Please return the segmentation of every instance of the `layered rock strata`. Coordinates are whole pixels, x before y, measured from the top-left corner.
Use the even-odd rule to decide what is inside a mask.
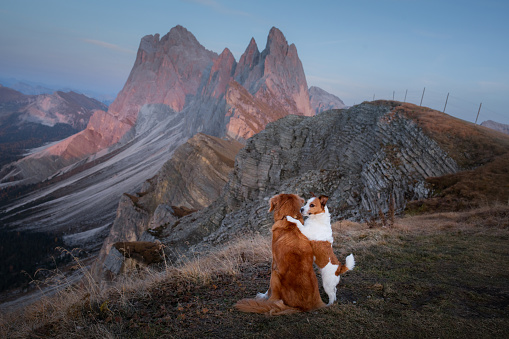
[[[329,195],[328,205],[334,220],[341,218],[365,220],[376,214],[389,212],[392,200],[396,211],[404,209],[407,201],[427,197],[429,193],[425,183],[425,178],[457,172],[459,168],[454,160],[412,120],[394,112],[399,103],[376,102],[362,104],[346,110],[331,110],[314,117],[307,117],[291,115],[267,125],[266,129],[251,138],[237,156],[234,170],[222,196],[209,207],[164,228],[159,234],[159,239],[172,249],[180,251],[201,251],[239,235],[251,232],[269,233],[272,218],[267,212],[268,200],[272,195],[284,192],[299,194],[306,197],[312,192]]]

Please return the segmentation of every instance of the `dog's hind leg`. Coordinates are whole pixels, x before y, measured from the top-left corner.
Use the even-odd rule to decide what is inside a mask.
[[[337,286],[340,280],[340,275],[336,276],[335,273],[339,265],[334,265],[330,262],[321,269],[321,274],[323,287],[328,296],[329,300],[327,306],[331,305],[336,301],[336,296]]]

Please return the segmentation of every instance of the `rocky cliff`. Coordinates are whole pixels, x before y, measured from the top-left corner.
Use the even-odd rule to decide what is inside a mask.
[[[268,200],[272,195],[283,192],[299,194],[306,197],[312,192],[319,194],[327,194],[330,198],[328,203],[333,219],[345,218],[365,220],[380,213],[387,213],[392,206],[398,213],[404,209],[408,201],[425,198],[431,193],[425,179],[459,171],[459,165],[430,134],[404,112],[415,110],[417,106],[392,102],[362,103],[347,110],[331,110],[312,117],[290,115],[267,125],[266,129],[249,139],[236,158],[234,170],[220,198],[207,208],[180,219],[178,223],[168,224],[159,231],[156,237],[175,252],[202,251],[238,235],[253,232],[269,233],[272,218],[267,212]],[[154,236],[148,233],[140,238],[146,240]]]
[[[222,189],[227,182],[229,174],[233,169],[235,157],[243,145],[235,140],[228,141],[199,133],[178,148],[175,152],[171,160],[165,163],[159,172],[153,177],[145,182],[141,188],[141,192],[136,194],[123,194],[117,209],[117,215],[109,234],[103,245],[99,255],[98,262],[103,263],[109,255],[111,247],[114,243],[139,240],[145,231],[174,223],[181,217],[195,211],[207,207],[219,197]],[[119,255],[115,251],[106,262],[106,266],[96,265],[95,274],[100,276],[106,271],[116,272],[120,267],[115,259]]]
[[[253,38],[238,63],[227,48],[219,55],[204,48],[190,32],[181,26],[176,26],[160,39],[158,34],[145,36],[141,41],[135,63],[124,87],[107,111],[99,110],[91,117],[85,130],[65,140],[13,165],[13,170],[2,180],[11,182],[14,177],[23,179],[18,183],[28,183],[42,181],[59,170],[126,139],[136,122],[140,109],[146,104],[161,104],[176,112],[184,112],[186,117],[186,134],[191,136],[198,132],[216,136],[244,140],[259,132],[268,123],[289,114],[308,115],[315,114],[310,104],[306,78],[294,44],[289,45],[281,31],[274,27],[269,32],[265,49],[260,53]]]

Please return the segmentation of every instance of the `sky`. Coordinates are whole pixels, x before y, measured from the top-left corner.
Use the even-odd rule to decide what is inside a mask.
[[[268,32],[274,26],[281,30],[289,43],[295,44],[306,75],[308,86],[317,86],[339,97],[349,106],[374,99],[393,99],[421,104],[472,122],[490,120],[509,125],[509,0],[359,0],[271,1],[183,0],[86,0],[0,0],[0,78],[11,78],[116,95],[122,88],[134,63],[142,36],[159,33],[162,37],[174,26],[181,25],[188,29],[204,47],[219,54],[228,47],[238,61],[253,37],[261,51],[265,48]]]

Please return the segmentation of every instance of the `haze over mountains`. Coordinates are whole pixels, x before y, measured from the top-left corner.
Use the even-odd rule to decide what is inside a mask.
[[[198,132],[241,142],[264,129],[266,124],[289,114],[308,116],[314,115],[317,107],[312,107],[305,75],[295,46],[287,42],[283,34],[276,27],[270,30],[265,47],[261,52],[253,38],[238,62],[227,48],[220,55],[203,47],[190,32],[181,26],[175,26],[166,36],[149,35],[142,38],[135,63],[124,87],[109,108],[95,111],[84,130],[60,142],[4,167],[1,172],[2,189],[22,197],[3,206],[2,223],[10,229],[38,230],[62,236],[70,243],[79,238],[86,249],[96,251],[114,220],[117,206],[123,193],[138,191],[145,180],[154,176],[177,148]]]
[[[18,159],[29,149],[41,146],[46,143],[60,140],[82,130],[87,126],[88,122],[94,111],[99,109],[103,110],[107,108],[104,104],[80,94],[73,92],[55,92],[51,94],[27,95],[12,89],[0,85],[0,151],[2,158],[0,162],[1,166]]]

